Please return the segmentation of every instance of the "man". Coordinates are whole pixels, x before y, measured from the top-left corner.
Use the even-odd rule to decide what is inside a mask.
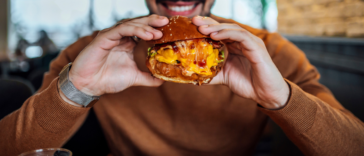
[[[6,117],[1,122],[0,136],[3,140],[0,144],[0,153],[11,155],[36,148],[61,147],[81,125],[90,107],[81,107],[80,103],[74,102],[65,90],[59,89],[58,76],[62,68],[70,62],[74,62],[69,72],[69,79],[77,90],[89,96],[102,96],[93,107],[104,131],[113,155],[251,155],[269,117],[279,125],[290,139],[307,155],[358,155],[363,152],[364,140],[364,124],[338,103],[328,89],[318,83],[319,74],[300,50],[277,34],[256,29],[225,19],[210,15],[210,10],[215,0],[187,1],[157,0],[147,0],[146,2],[151,14],[159,14],[122,21],[114,27],[97,32],[90,36],[82,38],[64,50],[51,64],[49,73],[45,75],[43,85],[38,94],[29,99],[20,109]],[[146,41],[160,38],[163,34],[151,27],[158,27],[168,24],[168,17],[181,14],[192,18],[193,23],[199,27],[200,32],[216,40],[222,40],[227,43],[230,55],[224,69],[212,81],[210,86],[197,86],[164,82],[152,77],[145,66],[147,47]],[[135,36],[145,40],[135,43],[129,36]]]

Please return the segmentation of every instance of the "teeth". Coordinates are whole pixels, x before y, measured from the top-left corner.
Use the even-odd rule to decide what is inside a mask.
[[[168,6],[168,9],[176,12],[181,12],[188,11],[193,9],[194,5],[189,5],[191,6]]]

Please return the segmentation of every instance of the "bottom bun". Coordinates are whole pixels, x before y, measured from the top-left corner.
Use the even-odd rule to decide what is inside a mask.
[[[182,71],[183,67],[181,66],[172,65],[160,62],[159,63],[156,59],[149,57],[148,56],[146,63],[146,65],[151,72],[153,76],[162,80],[167,81],[178,83],[182,83],[198,85],[206,84],[210,82],[218,73],[222,68],[223,64],[224,63],[219,63],[217,66],[211,67],[212,75],[201,75],[194,73],[189,76],[182,74]]]
[[[178,77],[168,77],[163,75],[157,74],[153,74],[153,76],[162,80],[167,81],[178,83],[183,83],[190,84],[199,85],[203,84],[208,83],[213,79],[209,78],[202,80],[188,80],[182,79]]]

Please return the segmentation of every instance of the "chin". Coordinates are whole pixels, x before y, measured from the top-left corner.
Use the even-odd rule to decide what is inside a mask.
[[[169,19],[170,23],[163,27],[155,28],[163,32],[163,37],[157,40],[148,41],[154,45],[148,49],[148,56],[146,62],[148,68],[154,77],[167,81],[178,83],[182,83],[200,85],[209,83],[222,69],[226,61],[227,56],[226,47],[221,41],[212,40],[209,36],[202,34],[198,31],[198,27],[193,24],[190,18],[182,16],[174,16]]]

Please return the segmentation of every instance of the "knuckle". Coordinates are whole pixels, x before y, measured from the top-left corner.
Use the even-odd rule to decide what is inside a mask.
[[[139,26],[144,29],[148,29],[151,28],[149,25],[143,24]]]
[[[147,25],[143,25],[143,29],[150,31],[153,31],[154,27],[153,29],[152,27]]]
[[[143,31],[144,31],[144,29],[140,27],[134,27],[134,31],[138,32]]]
[[[130,24],[127,23],[123,23],[116,26],[117,29],[122,29]]]

